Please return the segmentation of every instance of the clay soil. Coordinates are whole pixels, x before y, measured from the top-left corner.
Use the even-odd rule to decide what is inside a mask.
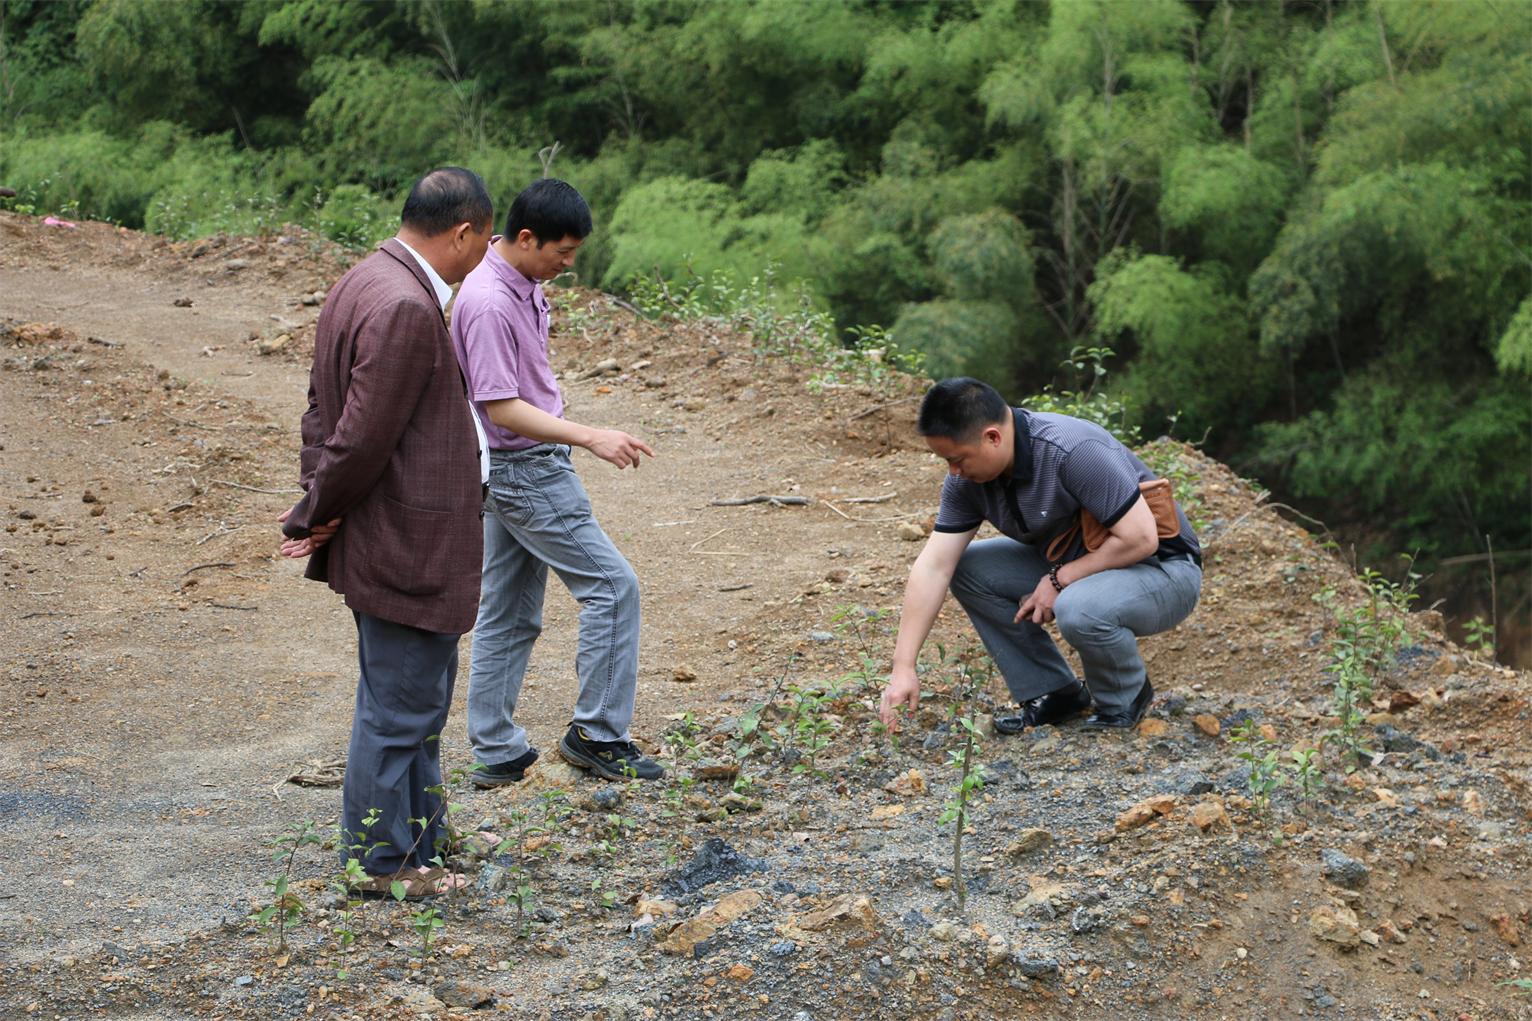
[[[904,578],[933,512],[943,468],[912,435],[918,380],[814,388],[811,367],[720,320],[650,320],[594,291],[558,291],[553,347],[572,418],[640,434],[659,455],[633,472],[575,455],[599,518],[641,576],[645,614],[635,736],[673,768],[663,784],[603,784],[567,769],[552,753],[573,701],[576,605],[555,581],[518,716],[547,753],[525,785],[486,792],[454,782],[460,827],[492,826],[507,843],[457,849],[474,885],[438,905],[443,925],[426,950],[405,906],[373,902],[352,919],[356,943],[343,950],[334,850],[305,846],[291,869],[303,916],[282,945],[246,917],[270,901],[271,840],[306,821],[331,834],[340,792],[291,782],[344,756],[355,684],[354,629],[340,598],[276,555],[276,516],[292,502],[312,328],[323,293],[352,258],[305,235],[176,243],[90,222],[71,230],[0,212],[0,621],[0,1018],[788,1018],[1527,1018],[1532,1000],[1516,988],[1532,938],[1530,681],[1447,642],[1435,613],[1411,614],[1408,640],[1379,679],[1362,767],[1349,773],[1332,746],[1321,752],[1316,790],[1301,791],[1286,765],[1327,731],[1334,618],[1317,593],[1357,606],[1363,590],[1347,564],[1221,465],[1168,440],[1145,454],[1177,479],[1209,553],[1202,605],[1180,628],[1143,642],[1159,699],[1138,732],[1093,737],[1074,724],[1003,738],[988,731],[1005,689],[985,674],[960,611],[949,602],[931,646],[923,706],[895,739],[871,726]],[[968,816],[961,877],[953,874],[953,826],[938,819],[956,781],[954,700],[972,675],[986,784]],[[1231,735],[1247,719],[1265,727],[1285,782],[1261,811]],[[448,767],[467,769],[463,672],[442,754]],[[806,501],[717,506],[713,501],[765,495]]]

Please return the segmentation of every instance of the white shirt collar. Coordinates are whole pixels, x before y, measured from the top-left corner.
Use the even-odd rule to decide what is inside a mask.
[[[425,272],[433,288],[440,307],[444,310],[452,295],[451,288],[429,262],[410,246],[396,236],[395,240],[410,253]]]

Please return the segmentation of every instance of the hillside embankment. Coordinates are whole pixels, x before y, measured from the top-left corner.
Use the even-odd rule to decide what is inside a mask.
[[[921,710],[894,736],[872,725],[903,580],[933,512],[943,467],[913,439],[915,380],[813,390],[805,367],[717,321],[646,321],[599,293],[560,291],[552,347],[573,418],[640,434],[659,455],[635,472],[576,457],[600,519],[640,573],[645,604],[636,736],[673,767],[669,783],[630,785],[593,782],[547,755],[523,786],[486,792],[454,781],[462,830],[494,829],[507,843],[459,848],[474,885],[437,906],[442,924],[424,951],[416,909],[376,902],[348,916],[331,850],[303,847],[290,871],[303,916],[281,949],[246,917],[271,901],[271,840],[297,825],[332,829],[340,795],[328,783],[346,746],[355,677],[353,624],[337,597],[276,556],[276,516],[291,503],[313,320],[345,257],[304,235],[176,243],[94,223],[67,229],[0,212],[0,612],[5,634],[0,661],[0,1018],[748,1018],[1491,1019],[1532,1017],[1532,1000],[1516,989],[1532,934],[1532,756],[1529,676],[1492,665],[1445,640],[1435,614],[1411,614],[1362,711],[1365,753],[1352,771],[1330,741],[1336,612],[1367,606],[1366,590],[1346,563],[1267,505],[1260,491],[1189,447],[1164,441],[1145,453],[1175,479],[1208,549],[1203,603],[1183,626],[1143,643],[1160,698],[1136,732],[1092,736],[1074,724],[1000,738],[989,729],[1004,689],[985,674],[959,610],[950,603],[936,629]],[[518,715],[544,750],[553,748],[572,704],[576,604],[555,584]],[[963,742],[956,715],[974,718],[986,784],[968,811],[961,876],[953,873],[952,754]],[[462,677],[443,751],[448,767],[467,768]],[[806,504],[714,505],[755,495],[802,496]]]

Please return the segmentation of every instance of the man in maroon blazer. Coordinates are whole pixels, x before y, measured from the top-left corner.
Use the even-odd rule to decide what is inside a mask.
[[[448,714],[456,671],[458,639],[475,624],[479,589],[485,449],[442,316],[452,290],[485,256],[494,210],[482,180],[470,171],[450,167],[432,171],[415,184],[405,203],[400,233],[351,270],[330,290],[318,322],[307,412],[302,417],[301,482],[306,494],[282,517],[286,557],[310,557],[305,577],[327,582],[354,612],[358,634],[360,674],[343,797],[343,858],[358,857],[379,894],[399,878],[412,896],[436,893],[460,880],[426,869],[446,831],[440,799],[427,789],[440,784],[439,740]],[[369,827],[363,820],[375,809],[379,816]]]

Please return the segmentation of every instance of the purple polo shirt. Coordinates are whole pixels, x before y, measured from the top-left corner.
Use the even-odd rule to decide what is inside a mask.
[[[481,421],[492,450],[520,450],[538,443],[493,423],[483,409],[484,402],[518,398],[556,417],[563,417],[563,399],[550,366],[548,353],[549,307],[540,284],[515,269],[492,247],[501,237],[495,236],[482,262],[463,280],[452,312],[450,333],[455,352],[468,384],[469,396]]]

